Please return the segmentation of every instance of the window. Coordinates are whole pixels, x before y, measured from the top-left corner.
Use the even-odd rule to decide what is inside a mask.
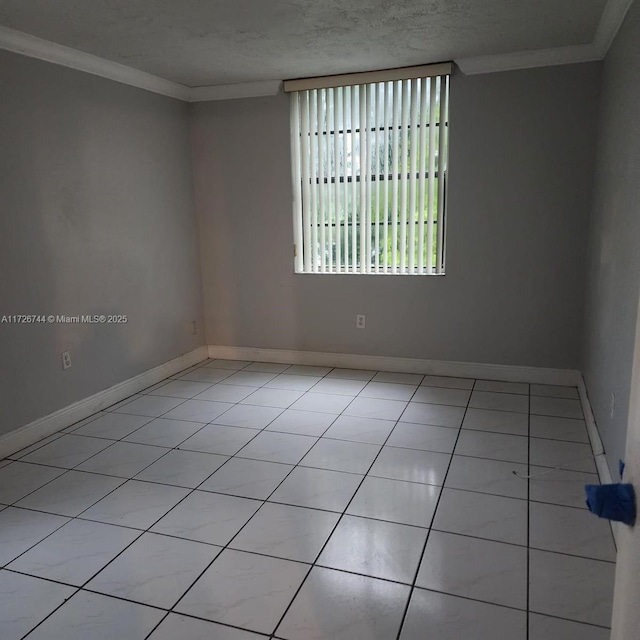
[[[285,82],[285,90],[291,92],[291,133],[294,206],[294,262],[297,273],[444,274],[449,81],[451,64],[408,69]]]

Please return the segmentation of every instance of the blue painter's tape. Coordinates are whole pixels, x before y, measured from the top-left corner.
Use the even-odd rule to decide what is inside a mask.
[[[585,485],[586,498],[586,503],[590,511],[602,518],[622,522],[629,525],[634,524],[636,516],[636,509],[635,494],[632,484],[620,484],[592,485]]]

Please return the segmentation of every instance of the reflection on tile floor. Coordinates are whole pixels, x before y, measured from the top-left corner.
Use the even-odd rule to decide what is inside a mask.
[[[575,387],[209,359],[0,461],[0,623],[2,639],[253,640],[268,638],[283,640],[494,640],[607,640],[611,615],[615,549],[609,524],[592,516],[584,507],[583,484],[599,482]],[[526,481],[513,475],[544,472],[559,464],[568,467]]]

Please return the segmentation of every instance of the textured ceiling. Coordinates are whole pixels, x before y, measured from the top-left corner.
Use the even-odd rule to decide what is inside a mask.
[[[591,43],[607,0],[0,0],[0,24],[190,86],[212,85],[332,74],[428,63],[459,58]]]

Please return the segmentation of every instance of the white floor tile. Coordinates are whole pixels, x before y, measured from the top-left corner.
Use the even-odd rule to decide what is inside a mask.
[[[457,428],[461,425],[465,412],[464,407],[457,407],[434,404],[429,404],[418,402],[410,402],[402,415],[401,420],[404,422],[433,425],[437,426]]]
[[[262,504],[258,501],[237,497],[200,491],[194,491],[155,525],[151,530],[155,532],[222,546],[226,545],[240,529],[253,515]]]
[[[155,484],[130,480],[81,514],[83,518],[124,526],[146,529],[159,519],[189,493],[188,489]]]
[[[103,410],[105,412],[113,412],[139,398],[143,398],[144,396],[141,392],[128,397],[124,399],[119,402],[113,404]]]
[[[257,499],[266,500],[269,496],[285,478],[294,467],[289,465],[237,458],[233,458],[217,471],[199,487],[199,489]]]
[[[303,392],[289,390],[261,388],[255,391],[244,399],[241,404],[258,406],[263,407],[272,407],[285,409],[289,407],[295,402],[301,398]]]
[[[529,604],[531,611],[577,621],[604,626],[608,626],[611,620],[613,587],[615,570],[615,565],[611,563],[536,550],[530,550],[530,600]]]
[[[26,497],[17,503],[18,506],[73,517],[78,515],[122,484],[125,479],[74,471],[70,471]]]
[[[347,510],[348,514],[422,527],[430,527],[440,492],[440,488],[436,486],[371,477],[366,477]]]
[[[348,379],[362,381],[370,381],[376,373],[375,371],[354,369],[338,368],[334,368],[327,374],[326,378],[331,378]]]
[[[527,465],[454,455],[446,481],[446,487],[523,499],[527,499],[527,481],[514,476],[513,471],[526,475],[528,471]]]
[[[2,640],[20,640],[42,620],[74,593],[74,588],[27,576],[0,570],[0,620],[2,620]]]
[[[598,518],[585,509],[578,509],[542,503],[532,502],[530,506],[530,547],[539,549],[615,562],[616,558],[616,551],[610,524],[607,520]]]
[[[233,370],[219,369],[207,367],[201,367],[190,372],[180,376],[179,379],[184,380],[215,384],[233,375]]]
[[[271,380],[264,385],[266,388],[285,389],[297,391],[307,391],[316,385],[322,378],[320,377],[297,375],[293,375],[288,372],[287,373],[281,374]]]
[[[452,453],[458,436],[458,430],[452,428],[402,422],[398,422],[386,443],[389,446],[424,450],[445,453]]]
[[[70,469],[78,465],[99,452],[113,445],[112,441],[73,435],[66,435],[23,457],[23,461]]]
[[[498,381],[492,380],[477,380],[474,387],[474,391],[484,391],[505,393],[527,395],[529,394],[529,384],[527,383]]]
[[[88,583],[87,589],[141,603],[170,609],[188,589],[209,564],[221,551],[220,547],[200,543],[146,532],[117,558]]]
[[[188,399],[200,394],[212,385],[206,382],[189,381],[183,380],[173,380],[165,384],[148,392],[149,395],[171,397]]]
[[[7,568],[39,577],[78,586],[81,586],[136,539],[140,535],[139,531],[122,527],[75,519],[69,522],[10,564]]]
[[[310,411],[303,411],[292,409],[288,409],[282,413],[265,428],[269,431],[278,431],[288,433],[292,433],[300,435],[315,436],[319,437],[325,433],[329,427],[336,419],[335,415]]]
[[[159,417],[181,404],[185,400],[178,398],[171,398],[167,397],[143,395],[136,398],[129,402],[111,410],[117,413],[121,413],[154,417]]]
[[[160,418],[154,419],[124,438],[124,442],[132,442],[163,447],[175,447],[194,434],[202,428],[202,423],[197,423]]]
[[[270,501],[340,512],[344,510],[358,488],[363,476],[319,469],[296,467],[278,488],[269,499]]]
[[[408,403],[403,401],[356,397],[346,409],[343,415],[350,416],[388,420],[398,420],[405,409]]]
[[[207,425],[191,437],[186,440],[179,445],[180,450],[189,450],[215,454],[231,456],[237,453],[241,449],[257,435],[258,431],[250,428],[234,427],[219,425]]]
[[[107,449],[99,453],[77,467],[78,470],[127,478],[131,478],[167,453],[167,448],[124,442],[116,442]]]
[[[433,529],[454,533],[463,534],[496,541],[522,545],[527,545],[527,502],[523,500],[448,488],[443,488],[433,524]]]
[[[414,385],[419,385],[424,377],[422,374],[413,374],[390,372],[377,372],[373,378],[374,381]]]
[[[310,450],[299,463],[299,465],[360,474],[365,475],[382,447],[376,445],[321,438]]]
[[[463,429],[468,429],[502,433],[506,434],[528,436],[528,416],[523,413],[519,413],[502,411],[468,408],[462,425]]]
[[[61,435],[66,432],[72,432],[80,427],[85,425],[102,416],[109,413],[103,410],[93,414],[82,420],[76,422],[67,427],[56,435]]]
[[[268,431],[262,431],[237,454],[241,457],[272,462],[279,462],[287,464],[297,464],[318,440],[314,437]]]
[[[487,602],[527,610],[527,549],[523,547],[455,534],[431,531],[416,582],[417,586],[431,590]]]
[[[485,391],[479,391],[473,390],[469,404],[469,407],[476,408],[514,412],[518,412],[526,414],[529,410],[529,396],[514,394]]]
[[[117,638],[132,640],[144,640],[164,615],[162,611],[141,605],[87,592],[81,591],[61,607],[29,636],[30,640],[110,640]]]
[[[228,384],[217,384],[207,388],[206,390],[196,396],[195,399],[230,403],[235,403],[239,402],[256,391],[257,387]]]
[[[229,545],[235,549],[309,563],[313,563],[333,530],[339,518],[339,514],[305,508],[266,502]]]
[[[264,636],[259,636],[252,633],[206,621],[170,613],[150,636],[148,640],[175,640],[179,638],[183,640],[264,640]]]
[[[40,584],[76,586],[90,580],[88,591],[75,595],[29,636],[46,640],[124,637],[128,640],[210,640],[251,640],[273,636],[274,640],[396,640],[420,640],[424,637],[526,640],[527,554],[531,571],[529,640],[604,640],[609,622],[615,553],[609,522],[593,517],[585,508],[584,484],[598,484],[577,388],[438,376],[207,359],[0,461],[0,568],[0,604],[29,600],[27,584]],[[2,574],[27,578],[21,597],[12,587],[3,602]],[[523,480],[513,475],[541,472],[568,462],[572,469]],[[51,609],[23,615],[27,634]],[[176,604],[207,620],[162,611]],[[413,593],[407,617],[400,630],[407,599]],[[421,564],[415,591],[409,590]],[[429,534],[424,561],[419,560]]]
[[[597,473],[597,471],[590,443],[586,444],[536,438],[532,438],[530,444],[530,461],[532,465],[552,467],[560,466],[569,470],[580,471],[590,473]]]
[[[263,429],[284,411],[280,408],[265,407],[246,405],[235,405],[219,417],[212,421],[216,424],[218,424],[256,429]]]
[[[409,593],[409,586],[318,567],[314,567],[277,630],[276,636],[289,640],[389,640],[395,638],[399,629]]]
[[[287,369],[287,373],[293,375],[304,375],[309,376],[322,377],[328,374],[332,369],[331,367],[312,366],[306,365],[294,365]]]
[[[530,500],[535,501],[582,508],[586,508],[585,502],[586,498],[584,486],[588,484],[600,484],[598,475],[571,471],[555,470],[549,472],[549,468],[530,466],[530,474],[545,473],[530,479]]]
[[[10,507],[0,511],[0,567],[7,564],[62,526],[68,522],[68,518],[55,515]]]
[[[313,392],[318,393],[325,393],[330,394],[345,395],[354,397],[362,391],[366,385],[366,381],[331,377],[325,377],[316,384],[313,388]]]
[[[116,413],[105,413],[96,419],[75,430],[72,434],[119,440],[129,435],[153,419],[149,417]]]
[[[271,373],[243,371],[245,370],[233,374],[233,375],[226,379],[220,384],[228,384],[255,387],[260,387],[276,377],[277,374]]]
[[[382,445],[386,440],[396,423],[391,420],[383,420],[341,415],[336,419],[328,430],[324,433],[324,437],[357,442]]]
[[[274,373],[279,374],[290,368],[291,365],[285,364],[273,363],[253,362],[245,367],[244,370],[247,371],[267,373]]]
[[[308,565],[226,549],[188,592],[176,607],[176,611],[266,634],[272,633],[308,572]]]
[[[425,529],[364,518],[349,516],[344,516],[318,559],[318,565],[405,583],[412,583],[417,569],[424,544],[427,538],[427,533]]]
[[[444,376],[426,375],[423,379],[421,384],[425,386],[470,390],[474,387],[474,379]]]
[[[530,416],[531,432],[532,437],[571,441],[575,442],[588,443],[589,439],[588,434],[584,420],[533,415]]]
[[[441,387],[432,387],[421,385],[412,398],[412,402],[421,402],[433,404],[438,404],[463,407],[467,407],[471,392],[467,390],[445,388]]]
[[[308,411],[313,411],[338,415],[354,400],[351,396],[321,393],[307,392],[291,406],[292,409]]]
[[[204,364],[205,367],[225,370],[236,371],[243,369],[252,363],[249,361],[232,360],[224,359],[211,359]]]
[[[54,441],[65,435],[64,429],[62,432],[59,432],[42,439],[30,446],[26,447],[15,453],[11,454],[10,459],[1,460],[2,464],[0,466],[5,466],[14,460],[18,460],[49,443]]]
[[[531,384],[531,396],[542,396],[562,398],[576,399],[580,398],[576,387],[551,385]]]
[[[529,438],[519,436],[470,430],[464,429],[460,434],[455,450],[456,455],[461,455],[528,464],[528,456]]]
[[[402,384],[376,381],[370,381],[359,394],[360,397],[375,398],[391,400],[407,401],[411,400],[418,387],[415,385]]]
[[[138,474],[135,479],[186,487],[195,488],[203,482],[230,458],[226,456],[192,451],[172,450]]]
[[[580,401],[576,399],[555,398],[547,397],[531,396],[531,414],[553,416],[578,419],[583,419],[583,414]]]
[[[11,504],[19,500],[52,480],[65,473],[63,469],[19,462],[14,462],[4,467],[0,468],[0,503],[5,504]]]
[[[436,485],[442,485],[451,456],[447,454],[425,451],[398,448],[385,446],[380,453],[369,473],[372,476]]]
[[[234,405],[230,403],[199,400],[184,400],[184,402],[164,415],[165,418],[205,423],[211,422],[233,407]]]
[[[498,638],[513,640],[526,640],[526,613],[522,611],[420,589],[416,589],[413,593],[401,635],[399,640],[422,640],[433,638],[439,640],[459,640],[465,638],[476,640],[494,640]]]
[[[610,630],[603,628],[541,615],[533,613],[529,614],[529,640],[610,640]]]

